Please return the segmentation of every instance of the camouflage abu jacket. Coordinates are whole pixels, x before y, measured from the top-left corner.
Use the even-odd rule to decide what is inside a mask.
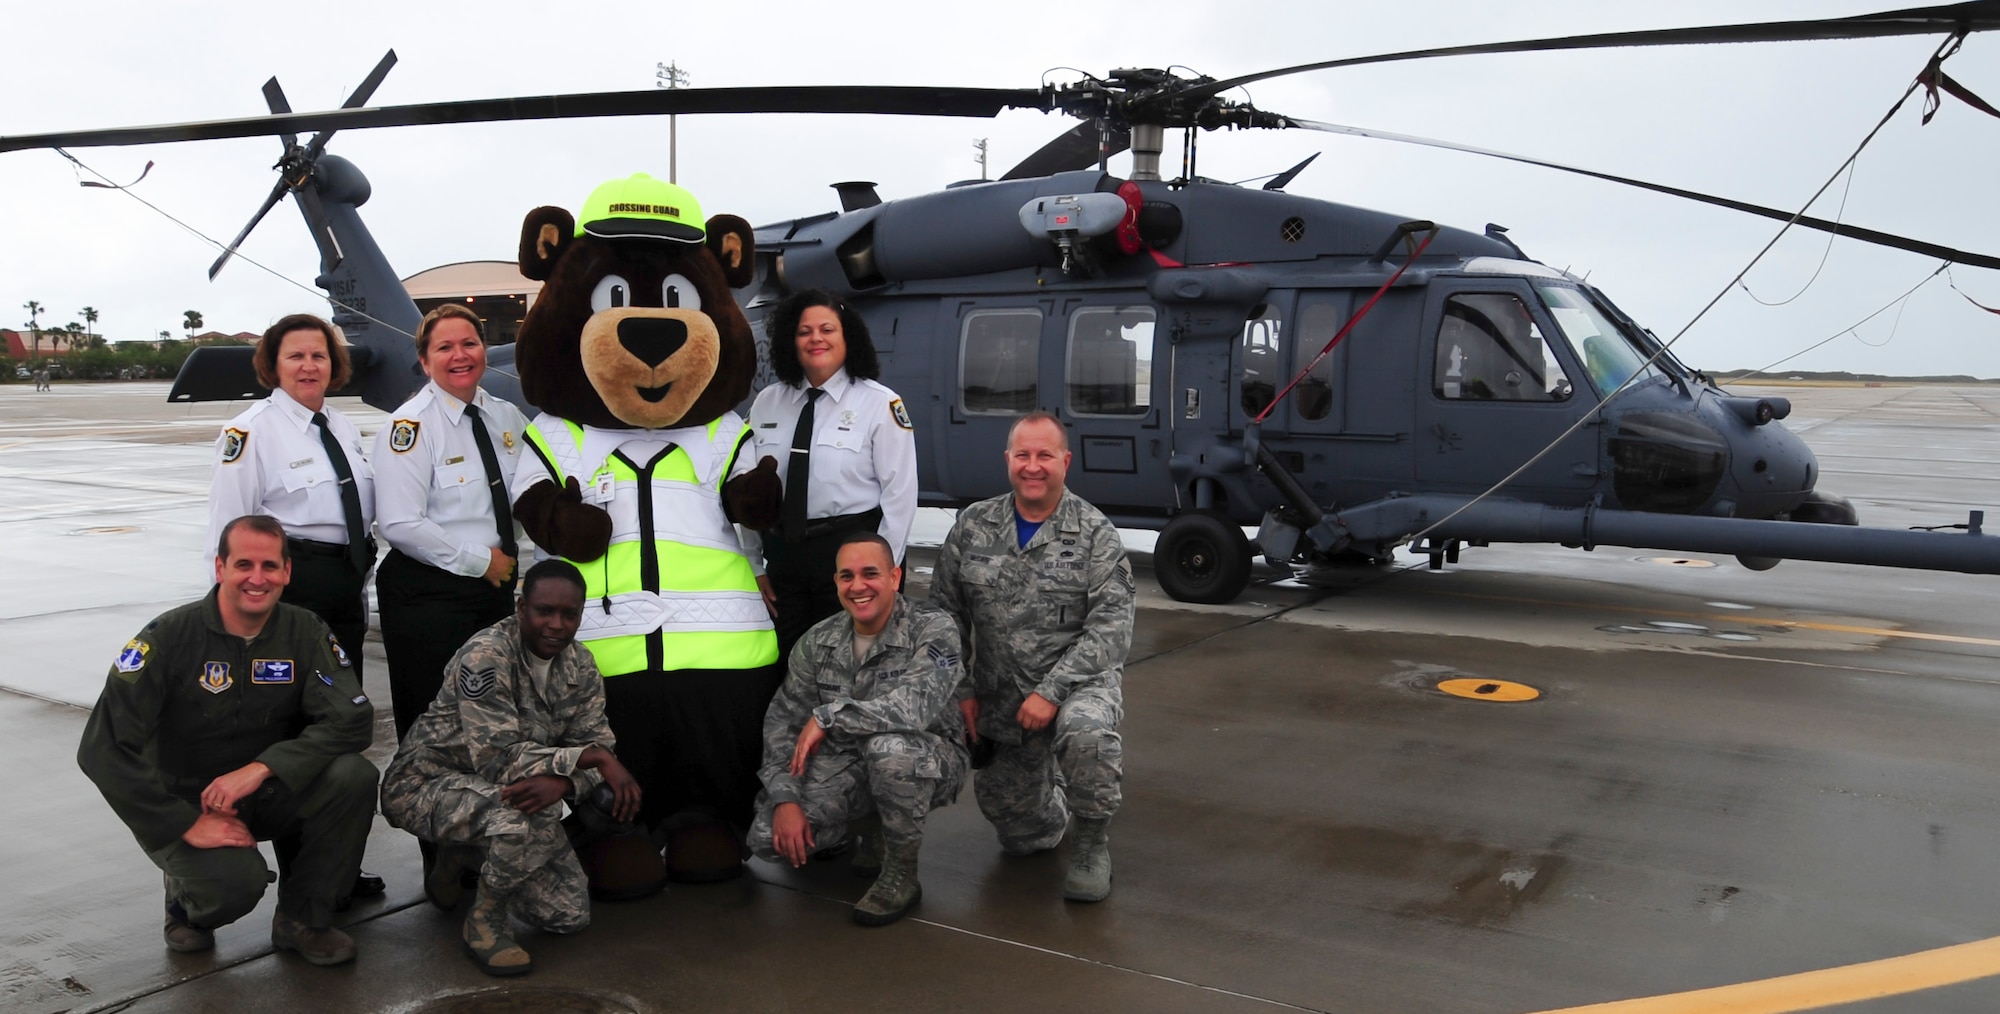
[[[981,705],[979,733],[1006,742],[1018,742],[1021,732],[1013,717],[1028,694],[1035,693],[1060,706],[1076,689],[1093,686],[1117,691],[1132,635],[1136,593],[1130,565],[1115,527],[1093,506],[1066,489],[1054,512],[1024,547],[1018,547],[1012,493],[985,500],[962,510],[940,551],[932,581],[932,600],[955,617],[971,658],[960,699],[977,696]]]

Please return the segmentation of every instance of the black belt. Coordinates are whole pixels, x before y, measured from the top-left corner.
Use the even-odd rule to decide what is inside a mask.
[[[807,540],[879,526],[883,514],[880,506],[863,512],[818,519],[810,519],[804,527],[803,537]]]
[[[339,544],[287,537],[285,541],[292,556],[332,557],[346,559],[348,548],[345,544]],[[375,554],[376,547],[373,537],[367,540],[368,555],[372,558]]]

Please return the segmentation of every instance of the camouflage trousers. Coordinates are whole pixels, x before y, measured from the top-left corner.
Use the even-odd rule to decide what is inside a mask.
[[[830,848],[848,839],[851,823],[872,814],[880,814],[884,840],[891,842],[920,842],[924,821],[931,809],[952,803],[963,786],[970,763],[964,744],[951,743],[931,733],[880,733],[857,745],[824,744],[811,758],[801,785],[801,801],[818,849]],[[773,846],[773,816],[775,808],[767,793],[760,793],[747,843],[754,854],[769,861],[783,861]]]
[[[1115,689],[1090,687],[1078,690],[1062,704],[1052,725],[1033,732],[1023,731],[1019,743],[996,742],[993,761],[975,777],[974,794],[982,814],[993,824],[1004,849],[1015,854],[1053,848],[1062,838],[1072,811],[1081,817],[1108,818],[1115,813],[1122,799],[1122,740],[1118,730],[1122,720],[1122,695]]]
[[[481,882],[492,895],[506,898],[510,913],[545,932],[570,933],[587,928],[590,918],[588,882],[559,819],[559,808],[552,806],[530,816],[501,801],[501,787],[474,775],[452,772],[424,779],[408,778],[383,783],[382,812],[389,823],[440,845],[471,845],[482,851]]]

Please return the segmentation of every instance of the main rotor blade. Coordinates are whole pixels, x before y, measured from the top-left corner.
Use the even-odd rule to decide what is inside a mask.
[[[343,109],[362,108],[398,60],[393,49],[386,53],[371,72],[342,105]],[[308,144],[304,154],[305,160],[309,162],[316,159],[336,131],[332,129],[325,129],[316,134]]]
[[[1386,140],[1475,154],[1566,172],[1639,188],[1785,222],[1794,221],[1794,213],[1636,179],[1503,152],[1429,138],[1337,124],[1290,118],[1290,124],[1295,127],[1351,136]],[[1968,252],[1914,239],[1807,216],[1798,216],[1795,222],[1797,226],[1972,266],[2000,269],[2000,257]]]
[[[0,152],[37,148],[110,146],[244,137],[291,130],[324,130],[543,119],[674,114],[824,113],[938,116],[985,118],[1009,108],[1050,108],[1041,90],[889,86],[766,86],[762,87],[666,89],[440,102],[241,118],[149,126],[72,131],[0,137]]]
[[[1084,121],[1065,131],[1007,171],[1000,179],[1007,180],[1047,176],[1066,171],[1090,168],[1100,159],[1100,128],[1094,121]],[[1102,155],[1108,157],[1124,152],[1130,145],[1130,129],[1120,126],[1112,131],[1109,148]]]
[[[1972,0],[1960,3],[1838,18],[1635,31],[1437,48],[1324,61],[1271,70],[1190,87],[1187,94],[1194,98],[1210,97],[1239,86],[1273,78],[1317,70],[1453,56],[1624,47],[1851,39],[1958,32],[1975,32],[2000,29],[2000,0]]]
[[[261,220],[283,197],[289,188],[282,178],[273,189],[265,201],[209,269],[208,276],[211,281],[235,253],[237,249]]]
[[[268,107],[273,114],[287,114],[292,111],[277,79],[274,75],[263,86],[262,90]],[[279,135],[284,144],[286,152],[290,152],[297,144],[297,138],[295,133],[287,131]]]

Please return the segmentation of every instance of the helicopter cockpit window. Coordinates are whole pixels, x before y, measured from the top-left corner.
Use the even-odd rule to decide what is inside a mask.
[[[1342,322],[1340,306],[1321,297],[1301,300],[1298,350],[1295,354],[1301,357],[1316,356],[1338,332]],[[1307,420],[1319,420],[1328,416],[1333,400],[1333,376],[1335,356],[1330,354],[1313,365],[1292,395],[1300,418]]]
[[[1153,338],[1155,314],[1149,306],[1083,307],[1071,315],[1066,363],[1066,380],[1070,411],[1077,415],[1142,415],[1149,410]]]
[[[1283,375],[1281,339],[1281,323],[1276,310],[1267,303],[1255,308],[1245,323],[1241,339],[1240,358],[1242,376],[1241,401],[1246,416],[1254,417],[1270,405],[1280,387],[1288,378]]]
[[[1445,399],[1545,402],[1567,401],[1573,387],[1524,302],[1513,294],[1458,293],[1448,297],[1437,337],[1433,392]]]
[[[1581,290],[1559,285],[1538,285],[1537,289],[1559,328],[1582,358],[1586,372],[1601,394],[1608,395],[1634,377],[1645,379],[1660,375],[1655,367],[1645,365],[1648,354],[1637,349],[1615,323]]]
[[[960,383],[962,410],[970,414],[1023,414],[1038,408],[1037,374],[1042,315],[1036,308],[976,310],[966,316],[962,331]]]

